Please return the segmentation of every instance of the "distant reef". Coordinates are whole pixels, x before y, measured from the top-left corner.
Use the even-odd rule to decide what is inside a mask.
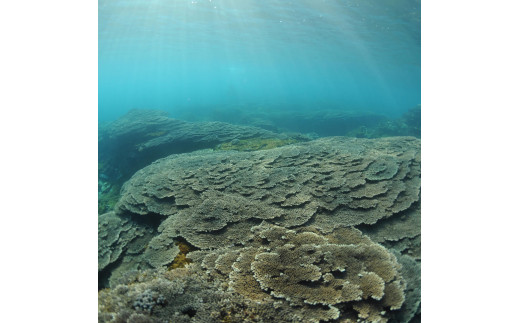
[[[110,177],[127,177],[139,169],[158,159],[172,154],[189,152],[205,148],[213,148],[217,145],[222,143],[252,138],[261,139],[275,138],[280,139],[287,139],[288,135],[279,134],[257,127],[233,125],[228,123],[215,121],[209,122],[188,122],[168,117],[166,112],[158,110],[141,110],[133,109],[116,121],[100,126],[98,143],[99,149],[99,162],[103,164],[101,168],[107,170],[105,176]],[[296,139],[303,140],[303,136],[295,135]],[[113,174],[114,170],[119,174]]]
[[[138,170],[156,160],[169,155],[209,148],[223,149],[256,150],[266,147],[270,148],[290,143],[309,140],[306,136],[295,134],[280,134],[257,127],[236,125],[218,121],[204,122],[188,122],[168,117],[167,112],[156,110],[139,110],[135,109],[113,122],[99,126],[98,151],[98,171],[99,213],[113,209],[121,184]]]
[[[180,118],[193,121],[210,120],[228,122],[233,124],[250,125],[277,132],[294,132],[311,134],[315,137],[336,136],[347,136],[365,138],[375,138],[391,136],[414,136],[420,138],[420,104],[406,112],[400,118],[391,118],[383,114],[362,110],[340,109],[328,109],[321,107],[315,109],[287,107],[277,109],[258,106],[240,106],[216,108],[203,114],[195,114],[190,111],[181,111],[177,112]]]
[[[99,322],[420,322],[420,166],[420,139],[409,137],[370,139],[329,137],[262,150],[205,150],[166,156],[137,171],[121,188],[121,194],[113,211],[99,215],[98,238],[99,290]],[[165,115],[156,114],[149,123],[153,133],[163,128],[152,125],[172,122]],[[246,140],[223,134],[218,137],[242,147]],[[140,144],[147,149],[155,146],[154,137]],[[138,130],[141,138],[145,137],[148,130]],[[116,137],[124,138],[126,132],[122,130]],[[189,123],[180,123],[186,127],[195,127]],[[136,130],[147,127],[135,124]],[[273,133],[265,132],[267,139]]]
[[[370,126],[361,124],[349,130],[345,135],[360,138],[375,138],[393,136],[413,136],[421,139],[421,104],[415,107],[410,109],[399,118],[395,119],[387,119]]]

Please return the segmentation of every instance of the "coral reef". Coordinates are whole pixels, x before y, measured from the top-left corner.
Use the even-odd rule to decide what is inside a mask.
[[[420,319],[420,139],[410,137],[368,139],[333,137],[257,151],[219,151],[205,150],[165,157],[138,171],[123,186],[115,211],[99,215],[99,267],[105,289],[99,292],[100,302],[99,317],[101,322],[326,322],[408,322]]]
[[[421,228],[420,207],[420,200],[404,211],[400,212],[389,218],[381,220],[375,225],[370,226],[362,225],[357,227],[374,241],[380,243],[386,247],[398,252],[409,256],[420,261]]]
[[[177,241],[172,239],[172,240],[165,241],[161,236],[156,236],[150,240],[144,253],[144,258],[149,265],[154,268],[165,266],[172,262],[176,258],[180,251],[177,245]]]
[[[136,269],[149,268],[149,265],[143,266],[146,261],[142,258],[145,256],[147,260],[153,259],[147,251],[148,245],[153,236],[154,231],[153,226],[137,223],[127,216],[118,216],[112,211],[98,216],[98,270],[99,288],[109,284],[110,280],[117,279],[128,271]],[[168,261],[172,261],[175,255]]]
[[[395,256],[354,228],[341,228],[322,235],[316,227],[304,227],[293,230],[265,223],[251,228],[253,236],[245,245],[218,249],[214,251],[195,251],[194,263],[185,268],[168,271],[138,272],[135,277],[119,283],[112,288],[100,291],[100,322],[112,322],[137,315],[144,315],[153,323],[166,319],[183,322],[269,322],[275,320],[282,322],[320,322],[334,320],[349,322],[386,322],[395,318],[410,319],[418,308],[416,293],[411,302],[405,303],[405,293],[415,293],[404,281],[403,275],[414,276],[413,260],[408,259],[406,273],[401,274],[402,269]]]
[[[404,300],[404,281],[398,272],[400,268],[395,257],[384,248],[372,242],[355,229],[340,228],[331,239],[303,228],[298,231],[291,230],[276,226],[266,224],[251,228],[259,240],[266,239],[255,246],[256,251],[254,257],[238,257],[236,262],[251,261],[248,266],[241,265],[241,268],[248,267],[261,288],[274,297],[286,299],[292,306],[305,306],[321,305],[329,307],[328,315],[339,317],[341,312],[337,306],[344,308],[347,303],[351,303],[353,309],[362,308],[364,312],[358,311],[359,318],[373,317],[372,321],[382,321],[381,312],[385,310],[395,310],[400,308]],[[239,266],[231,265],[235,270]],[[331,243],[335,240],[342,243]]]
[[[376,124],[368,125],[359,125],[348,130],[344,135],[360,138],[376,138],[392,136],[413,136],[419,138],[421,137],[421,106],[419,105],[404,113],[400,118],[382,120]]]
[[[419,200],[420,184],[420,141],[410,137],[371,140],[333,137],[263,151],[249,152],[213,152],[203,151],[164,158],[139,171],[123,185],[121,198],[117,206],[117,212],[144,215],[154,214],[175,217],[167,221],[175,225],[175,232],[199,248],[200,243],[194,235],[204,236],[208,230],[217,230],[232,242],[232,230],[223,230],[227,223],[236,226],[251,222],[243,228],[248,229],[259,220],[268,217],[270,222],[288,227],[302,225],[311,219],[322,228],[331,229],[338,225],[349,226],[363,224],[374,224],[380,220],[406,210]],[[222,211],[217,215],[205,216],[201,208],[216,206]],[[237,211],[231,210],[234,204],[251,210],[264,208],[263,212]]]
[[[272,114],[270,117],[276,125],[287,131],[296,131],[304,133],[314,132],[321,136],[334,136],[343,135],[351,129],[360,126],[372,127],[388,119],[386,116],[379,114],[366,111],[356,110],[332,109],[322,109],[317,109],[294,111],[287,111],[280,113]]]
[[[163,306],[166,302],[166,299],[160,293],[154,292],[150,289],[148,289],[139,295],[138,295],[132,306],[135,309],[139,311],[147,312],[151,314],[155,306],[159,305]]]
[[[98,270],[102,270],[110,264],[116,262],[125,252],[137,253],[143,250],[143,240],[147,240],[152,232],[149,228],[137,225],[127,217],[116,216],[113,211],[98,216]]]
[[[376,226],[359,226],[359,228],[373,240],[380,243],[391,241],[398,241],[407,238],[413,238],[419,236],[421,232],[420,205],[420,201],[415,203],[412,207],[389,218],[381,220]]]
[[[398,262],[401,264],[402,268],[400,272],[407,283],[405,290],[405,302],[400,310],[393,313],[393,320],[397,322],[409,322],[415,319],[420,323],[421,285],[421,269],[420,264],[413,258],[406,255],[401,255],[397,252],[395,252]]]
[[[206,322],[251,322],[248,318],[251,314],[246,311],[247,304],[231,293],[220,290],[215,283],[208,280],[203,273],[190,271],[185,269],[178,269],[170,271],[138,271],[130,279],[132,283],[121,282],[110,289],[104,289],[98,292],[99,304],[98,308],[99,314],[99,322],[195,322],[201,323]]]
[[[264,219],[268,219],[281,216],[282,212],[278,209],[266,206],[256,201],[251,201],[243,197],[229,194],[224,194],[217,191],[207,191],[201,194],[201,204],[188,208],[182,210],[163,221],[159,227],[160,234],[154,239],[160,239],[164,241],[172,241],[177,237],[181,237],[185,239],[193,245],[199,248],[214,248],[229,244],[247,240],[249,233],[249,228]]]

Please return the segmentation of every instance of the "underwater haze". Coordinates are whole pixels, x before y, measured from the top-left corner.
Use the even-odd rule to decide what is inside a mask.
[[[280,112],[309,110],[316,111],[335,109],[354,111],[368,111],[396,118],[420,103],[420,5],[419,0],[304,0],[292,1],[270,0],[99,0],[99,122],[113,121],[132,109],[159,109],[169,112],[171,116],[183,119],[201,120],[210,119],[215,110],[235,109]]]

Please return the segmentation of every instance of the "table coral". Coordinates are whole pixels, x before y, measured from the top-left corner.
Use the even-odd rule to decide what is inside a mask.
[[[137,249],[136,252],[140,252],[142,241],[140,238],[150,234],[150,229],[145,227],[140,226],[133,222],[127,217],[116,216],[113,211],[98,216],[98,270],[100,271],[104,269],[109,265],[120,259],[128,250]]]
[[[291,227],[301,225],[314,217],[317,225],[325,229],[332,229],[338,224],[348,226],[363,224],[371,225],[382,219],[406,210],[419,199],[420,187],[420,163],[416,160],[420,147],[420,141],[412,138],[391,138],[376,140],[336,138],[326,138],[318,140],[256,152],[198,152],[164,158],[137,172],[122,188],[122,196],[117,206],[118,213],[128,212],[139,215],[156,214],[164,216],[176,215],[182,211],[183,215],[176,220],[184,222],[182,227],[188,230],[203,225],[208,228],[223,227],[236,222],[236,217],[227,217],[230,221],[215,217],[202,221],[197,210],[203,202],[218,204],[221,196],[228,201],[244,199],[243,205],[249,204],[259,208],[267,208],[273,223]],[[255,218],[249,211],[241,214],[240,222]],[[204,234],[206,230],[199,230],[193,234]],[[182,236],[192,243],[190,238]]]
[[[383,247],[373,242],[358,230],[351,228],[344,228],[333,234],[323,235],[316,233],[314,228],[301,228],[296,231],[264,223],[262,225],[253,227],[254,239],[242,249],[230,248],[226,253],[219,249],[217,257],[212,253],[207,254],[212,260],[203,261],[205,268],[221,277],[227,274],[229,278],[229,288],[254,301],[265,302],[272,298],[285,300],[296,312],[304,307],[306,312],[312,308],[318,310],[313,314],[322,313],[324,317],[314,318],[315,322],[329,318],[335,319],[348,314],[341,311],[353,311],[368,322],[381,322],[387,319],[382,312],[397,310],[403,305],[406,283],[399,272],[401,268],[395,257]],[[323,312],[324,306],[329,309]]]
[[[187,270],[189,276],[204,276],[211,284],[212,292],[223,294],[221,309],[208,309],[203,315],[199,307],[194,307],[195,316],[208,322],[223,320],[249,321],[314,322],[337,320],[348,322],[408,322],[420,316],[420,145],[420,139],[405,137],[373,140],[346,138],[327,138],[260,151],[247,152],[225,151],[202,151],[166,157],[140,170],[124,186],[115,212],[100,217],[100,267],[110,278],[110,287],[115,287],[127,271],[154,268],[173,274]],[[179,241],[185,241],[197,248],[188,255],[192,262],[183,268],[167,271],[167,266],[174,264],[180,253]],[[119,315],[126,311],[136,318],[143,313],[133,313],[130,307],[133,300],[120,306]],[[173,316],[181,322],[190,322],[192,310],[186,308],[186,315]],[[151,287],[146,283],[139,292]],[[151,316],[162,317],[158,311]],[[168,302],[173,301],[165,294]]]

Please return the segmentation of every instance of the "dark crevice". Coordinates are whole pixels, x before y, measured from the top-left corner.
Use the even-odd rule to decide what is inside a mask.
[[[322,280],[321,279],[317,281],[299,281],[298,283],[301,285],[311,288],[318,288],[322,286],[323,284]]]
[[[184,314],[189,316],[190,318],[195,316],[197,312],[194,308],[189,308],[181,312]]]
[[[347,275],[347,272],[345,271],[341,272],[343,271],[336,270],[331,272],[331,274],[335,277],[333,278],[340,279],[346,279]]]
[[[123,255],[121,255],[118,260],[106,266],[103,270],[99,271],[98,272],[98,291],[102,289],[110,287],[109,286],[109,279],[112,273],[112,271],[120,265],[122,261]]]
[[[130,216],[131,220],[139,225],[140,225],[153,228],[156,231],[159,226],[165,218],[165,216],[154,213],[149,213],[145,215],[143,215],[131,214]]]

